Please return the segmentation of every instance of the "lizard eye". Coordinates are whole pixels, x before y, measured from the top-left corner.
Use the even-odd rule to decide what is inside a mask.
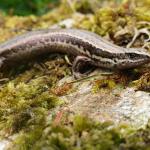
[[[137,56],[133,53],[129,53],[128,55],[129,59],[130,57],[131,59],[136,57]]]
[[[114,62],[117,63],[117,59],[114,59]]]

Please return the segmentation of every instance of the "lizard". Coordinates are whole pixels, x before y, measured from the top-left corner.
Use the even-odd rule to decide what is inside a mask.
[[[82,76],[82,74],[87,74],[89,71],[82,73],[82,69],[86,68],[86,66],[92,65],[98,67],[107,68],[113,70],[120,70],[132,68],[137,67],[150,62],[150,54],[138,48],[127,48],[121,47],[110,42],[106,40],[100,36],[95,33],[86,30],[76,29],[42,29],[44,30],[31,31],[18,36],[11,39],[5,42],[0,44],[0,70],[1,70],[10,66],[12,67],[15,65],[20,64],[41,56],[42,55],[47,55],[51,53],[64,53],[72,55],[75,57],[74,61],[72,65],[72,71],[75,76],[78,77]]]

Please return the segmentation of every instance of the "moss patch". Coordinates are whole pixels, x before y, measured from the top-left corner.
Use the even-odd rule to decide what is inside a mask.
[[[68,116],[66,119],[67,121],[69,117],[69,122],[61,122],[61,125],[49,124],[43,128],[38,130],[34,128],[31,132],[28,132],[20,134],[12,145],[10,149],[43,149],[41,148],[50,149],[57,149],[72,150],[79,149],[77,150],[86,149],[84,150],[91,149],[101,150],[116,149],[147,149],[149,146],[149,137],[146,135],[149,135],[149,125],[144,129],[140,129],[136,131],[129,127],[123,124],[117,127],[112,127],[112,123],[110,122],[101,123],[93,121],[83,116],[77,116],[73,117],[73,118]]]

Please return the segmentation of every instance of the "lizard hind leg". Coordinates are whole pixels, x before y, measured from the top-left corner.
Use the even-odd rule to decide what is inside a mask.
[[[95,67],[92,62],[93,62],[93,60],[85,56],[77,56],[74,61],[73,63],[72,70],[74,77],[78,79],[81,78],[85,77],[86,76],[90,73],[95,69]]]

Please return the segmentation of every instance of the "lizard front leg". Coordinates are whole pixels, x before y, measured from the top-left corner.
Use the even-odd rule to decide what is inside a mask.
[[[73,74],[75,78],[80,78],[84,77],[90,73],[91,72],[92,72],[95,67],[92,65],[93,60],[85,56],[77,56],[74,61],[73,63],[72,70]]]

